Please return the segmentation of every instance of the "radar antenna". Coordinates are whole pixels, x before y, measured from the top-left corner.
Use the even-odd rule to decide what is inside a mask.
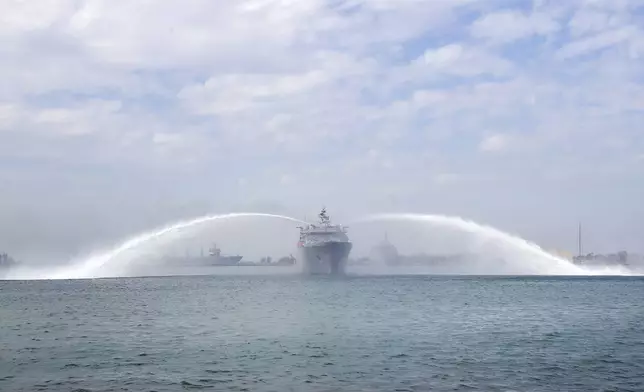
[[[330,220],[326,212],[326,208],[324,207],[323,207],[319,215],[320,223],[324,225],[328,225]]]

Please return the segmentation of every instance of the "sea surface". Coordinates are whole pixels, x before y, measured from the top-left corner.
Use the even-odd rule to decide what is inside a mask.
[[[429,277],[424,276],[329,278],[222,276],[40,281],[0,281],[0,391],[179,391],[184,390],[261,391],[644,391],[644,282],[643,278]]]

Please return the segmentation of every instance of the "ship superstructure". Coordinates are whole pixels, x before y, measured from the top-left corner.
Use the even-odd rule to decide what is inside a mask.
[[[7,269],[11,267],[14,267],[17,263],[15,260],[6,253],[0,253],[0,269]]]
[[[210,261],[208,264],[217,265],[237,265],[241,260],[244,256],[236,255],[222,255],[221,251],[216,244],[212,244],[214,245],[209,249],[209,257],[206,259]]]
[[[387,233],[385,233],[384,239],[374,247],[371,251],[370,258],[377,262],[378,264],[391,265],[396,265],[400,264],[401,259],[398,253],[397,249],[388,239]]]
[[[319,224],[310,224],[304,227],[299,227],[300,233],[298,248],[302,262],[302,266],[304,274],[344,275],[348,256],[352,248],[352,244],[349,240],[346,227],[339,225],[332,224],[325,208],[323,208],[319,215]]]

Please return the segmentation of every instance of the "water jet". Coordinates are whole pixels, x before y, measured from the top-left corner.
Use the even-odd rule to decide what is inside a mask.
[[[629,275],[631,274],[621,269],[613,268],[605,268],[601,270],[593,270],[580,267],[567,260],[547,252],[537,245],[519,237],[502,231],[493,227],[479,224],[475,222],[458,217],[439,215],[404,213],[386,213],[373,215],[354,221],[354,224],[381,221],[402,221],[429,224],[445,227],[468,233],[476,237],[479,242],[496,244],[500,249],[496,250],[502,257],[503,262],[515,268],[511,274],[540,275]]]
[[[48,279],[68,279],[89,278],[101,276],[100,269],[116,259],[125,252],[132,250],[148,242],[191,227],[213,221],[247,217],[267,218],[280,219],[300,223],[307,223],[298,219],[282,215],[263,213],[227,213],[229,214],[210,215],[199,217],[191,220],[178,222],[171,225],[138,235],[125,241],[109,250],[91,255],[80,260],[70,263],[71,265],[56,272],[48,277]]]

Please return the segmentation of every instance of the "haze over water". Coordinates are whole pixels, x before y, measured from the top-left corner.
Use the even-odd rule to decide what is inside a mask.
[[[259,224],[263,220],[284,221],[296,224],[307,223],[287,216],[262,213],[232,213],[217,215],[209,215],[168,225],[162,228],[137,235],[106,251],[102,251],[69,263],[65,266],[41,269],[17,268],[6,273],[5,279],[58,279],[137,275],[137,269],[142,262],[153,268],[145,270],[144,275],[223,274],[291,274],[299,272],[299,266],[275,270],[247,267],[216,268],[208,270],[191,268],[170,269],[154,268],[163,247],[174,242],[180,243],[186,236],[186,230],[198,229],[205,224],[223,222],[215,233],[220,236],[226,232],[227,223],[246,219],[251,226]],[[477,258],[465,263],[452,266],[443,272],[460,274],[487,275],[491,274],[514,275],[629,275],[635,272],[625,268],[611,267],[590,269],[577,266],[568,261],[545,251],[538,246],[527,241],[494,228],[456,217],[416,214],[377,214],[353,221],[359,225],[368,225],[377,222],[399,221],[411,227],[428,226],[452,233],[452,237],[472,236],[475,240],[472,251],[478,254]],[[436,271],[422,266],[413,268],[391,267],[372,261],[366,265],[349,267],[349,271],[359,274],[430,274]],[[262,240],[266,233],[261,231],[253,234],[241,230],[235,232],[237,236],[245,238],[247,244]],[[441,233],[437,231],[429,235],[420,231],[420,243],[431,242],[432,236]],[[361,238],[372,246],[379,240],[373,236]],[[157,250],[156,254],[143,257],[142,252],[146,250]],[[436,253],[436,249],[429,249],[429,254]],[[288,237],[290,233],[285,231],[283,237]]]
[[[180,243],[186,236],[186,230],[194,230],[207,223],[223,223],[215,232],[218,236],[226,233],[226,223],[250,218],[251,227],[264,220],[284,221],[299,224],[307,224],[301,220],[281,215],[261,213],[232,213],[217,215],[209,215],[168,225],[162,228],[137,235],[106,251],[101,251],[58,267],[50,268],[17,267],[4,273],[4,279],[58,279],[144,275],[239,274],[292,274],[301,271],[301,263],[292,268],[271,269],[248,267],[212,268],[181,268],[166,269],[161,267],[159,250],[172,243]],[[475,246],[468,251],[476,253],[464,262],[455,262],[441,273],[484,275],[632,275],[634,271],[621,267],[609,266],[590,269],[574,265],[569,261],[545,251],[535,244],[497,229],[460,218],[440,215],[406,214],[378,214],[353,221],[360,226],[377,222],[398,221],[412,227],[419,224],[450,232],[453,237],[473,236]],[[372,260],[366,264],[358,266],[349,266],[349,271],[358,274],[431,274],[437,272],[431,265],[408,268],[383,265]],[[241,230],[234,233],[243,239],[252,248],[252,241],[265,239],[267,231],[252,234]],[[433,234],[429,236],[421,231],[420,243],[431,242]],[[380,239],[362,236],[362,240],[373,246]],[[147,264],[148,269],[141,272],[141,264]],[[282,237],[289,237],[290,233],[284,230]],[[430,247],[429,254],[436,254],[436,250]],[[145,255],[146,249],[155,253]],[[291,253],[295,253],[296,249],[290,249]]]

